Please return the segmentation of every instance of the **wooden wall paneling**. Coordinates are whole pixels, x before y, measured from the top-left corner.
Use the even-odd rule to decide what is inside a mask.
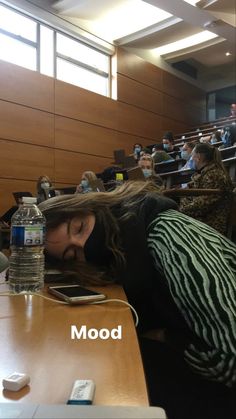
[[[111,99],[75,86],[56,80],[55,83],[55,113],[62,116],[66,116],[72,118],[104,127],[115,129],[117,128],[117,102]]]
[[[50,147],[54,146],[54,118],[53,114],[34,109],[0,100],[0,138],[18,141],[22,141],[33,144],[50,146]]]
[[[41,74],[4,61],[0,61],[0,99],[1,99],[21,104],[31,107],[36,108],[50,112],[54,112],[54,79]]]
[[[36,183],[33,179],[33,181],[28,181],[13,179],[6,179],[0,178],[0,217],[5,212],[12,206],[15,205],[15,201],[13,196],[12,193],[15,192],[31,192],[35,197],[36,195]]]
[[[163,114],[163,94],[159,91],[148,86],[133,80],[122,75],[118,74],[117,79],[117,96],[118,100],[141,108],[158,114]]]
[[[188,116],[186,107],[186,103],[183,100],[177,99],[171,96],[164,94],[163,101],[163,111],[164,109],[163,115],[168,116],[172,119],[185,123],[185,121],[188,122]]]
[[[97,173],[102,172],[104,169],[112,164],[112,162],[110,158],[99,157],[90,155],[85,155],[77,153],[59,150],[55,150],[55,182],[70,183],[74,185],[80,183],[82,173],[87,170],[91,170]]]
[[[168,131],[172,131],[174,135],[178,134],[179,133],[188,131],[190,127],[187,124],[179,122],[175,120],[171,119],[171,117],[165,117],[163,116],[161,120],[161,124],[162,130],[160,138],[162,139],[162,135],[166,132]]]
[[[118,133],[118,141],[119,147],[116,148],[119,149],[124,149],[126,153],[126,155],[132,154],[133,150],[133,145],[137,143],[139,143],[143,145],[144,146],[155,143],[155,140],[151,139],[151,140],[144,137],[141,137],[124,133]],[[159,128],[158,126],[157,133],[159,132]],[[157,139],[159,136],[159,134],[157,134]]]
[[[145,61],[141,58],[131,53],[123,48],[119,47],[117,50],[117,73],[127,76],[135,80],[145,84],[158,90],[162,90],[162,82],[163,70],[159,68],[152,64]]]
[[[187,105],[191,105],[196,107],[195,111],[192,115],[198,116],[200,121],[202,117],[202,109],[205,113],[206,105],[206,92],[175,76],[165,71],[163,74],[163,91],[169,95],[180,99],[185,101]]]
[[[161,124],[161,118],[159,115],[137,108],[130,105],[118,102],[118,130],[130,134],[147,138],[148,139],[155,139],[158,134],[158,130]]]
[[[53,181],[54,175],[54,150],[49,148],[25,144],[19,143],[12,141],[0,140],[1,158],[0,173],[0,177],[28,180],[37,180],[40,175],[48,175]]]
[[[67,150],[102,156],[111,158],[114,149],[119,147],[117,136],[117,132],[114,130],[101,127],[91,124],[82,122],[65,117],[55,116],[55,147]]]

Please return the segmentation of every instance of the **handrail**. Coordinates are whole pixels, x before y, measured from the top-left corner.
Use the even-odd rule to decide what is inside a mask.
[[[174,188],[172,189],[167,189],[162,191],[162,192],[164,195],[169,197],[174,196],[192,196],[211,195],[220,195],[231,194],[231,192],[225,191],[218,188],[214,189],[209,189],[211,188],[206,189],[200,188],[186,188],[182,189]]]

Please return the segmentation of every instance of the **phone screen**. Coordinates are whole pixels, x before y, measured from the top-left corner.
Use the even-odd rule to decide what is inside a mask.
[[[95,292],[77,285],[75,286],[59,287],[55,287],[56,291],[68,297],[77,297],[90,296],[94,295],[95,296],[100,294],[96,292]],[[53,288],[52,286],[51,288]]]

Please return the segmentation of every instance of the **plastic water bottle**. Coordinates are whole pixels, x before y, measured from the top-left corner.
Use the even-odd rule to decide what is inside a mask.
[[[42,288],[44,284],[44,251],[45,229],[46,222],[43,215],[36,205],[37,199],[32,197],[23,197],[23,203],[14,214],[11,220],[11,254],[9,260],[9,289],[15,293],[28,292],[35,292]]]

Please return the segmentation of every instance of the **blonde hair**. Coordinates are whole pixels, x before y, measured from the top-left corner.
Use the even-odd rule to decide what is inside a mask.
[[[154,169],[154,161],[151,155],[147,154],[144,154],[140,157],[139,162],[146,161],[150,161],[152,166],[152,169]]]
[[[82,178],[85,177],[88,181],[88,182],[96,180],[97,178],[96,174],[92,171],[85,171],[84,173],[83,171]]]

